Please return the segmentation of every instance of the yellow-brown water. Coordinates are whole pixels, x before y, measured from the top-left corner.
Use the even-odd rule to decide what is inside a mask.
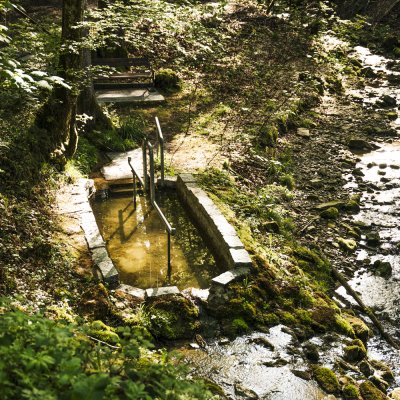
[[[143,288],[163,286],[167,284],[167,234],[164,226],[157,213],[150,205],[148,200],[141,196],[137,198],[137,209],[134,211],[132,196],[127,197],[116,197],[94,202],[92,206],[100,230],[106,243],[110,256],[119,272],[121,281],[128,284]],[[213,257],[196,228],[188,218],[183,208],[174,192],[168,192],[157,200],[170,223],[177,231],[171,242],[171,258],[172,272],[170,284],[176,285],[181,289],[189,287],[205,288],[209,286],[210,280],[221,272],[217,267]]]

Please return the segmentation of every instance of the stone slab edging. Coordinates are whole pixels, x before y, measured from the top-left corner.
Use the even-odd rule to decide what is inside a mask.
[[[200,227],[214,251],[226,265],[228,269],[247,268],[251,268],[252,262],[250,257],[243,244],[237,235],[233,226],[227,221],[218,208],[206,193],[198,186],[194,177],[192,174],[180,174],[177,179],[176,187],[179,196],[191,213]],[[211,281],[218,280],[218,276]]]
[[[79,205],[81,211],[80,218],[80,225],[84,233],[86,241],[92,257],[97,277],[113,287],[119,284],[118,272],[115,267],[107,252],[106,245],[100,232],[90,204],[89,200],[94,190],[94,181],[87,179],[81,181],[80,185],[78,186],[80,191],[79,198],[81,202]]]

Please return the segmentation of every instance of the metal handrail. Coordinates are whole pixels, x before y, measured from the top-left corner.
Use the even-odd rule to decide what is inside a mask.
[[[160,158],[161,176],[161,184],[164,185],[164,139],[160,123],[158,117],[155,117],[155,119],[157,130],[157,138],[158,146],[160,150]]]
[[[171,226],[164,214],[157,203],[155,197],[155,180],[154,157],[154,150],[152,144],[146,139],[145,139],[142,146],[143,154],[143,164],[144,182],[146,185],[146,191],[148,191],[147,182],[147,149],[149,154],[150,174],[149,178],[150,182],[150,198],[151,204],[154,208],[162,221],[166,229],[168,236],[168,278],[170,281],[171,275],[171,236],[174,236],[177,230]]]
[[[144,183],[142,179],[133,166],[132,167],[131,160],[132,160],[131,157],[128,157],[128,163],[130,167],[132,173],[133,181],[133,198],[134,208],[136,211],[137,205],[137,191],[136,180],[137,178],[139,182],[142,186],[144,189]]]

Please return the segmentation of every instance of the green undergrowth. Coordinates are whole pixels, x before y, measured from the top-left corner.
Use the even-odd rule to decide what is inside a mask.
[[[345,21],[341,20],[334,24],[333,29],[336,34],[354,45],[361,45],[385,53],[387,56],[397,58],[400,56],[400,38],[397,25],[397,28],[388,23],[381,23],[377,24],[372,22],[368,16],[358,15],[353,18],[353,19]]]
[[[293,242],[292,225],[287,223],[286,216],[281,216],[281,201],[291,195],[287,188],[275,185],[259,189],[244,189],[239,179],[235,180],[228,172],[211,169],[201,174],[199,180],[231,222],[237,226],[238,233],[246,247],[253,255],[254,271],[252,275],[241,282],[231,285],[229,295],[229,299],[226,303],[213,308],[212,312],[224,319],[229,311],[229,318],[232,323],[225,323],[224,327],[228,334],[236,334],[243,330],[245,326],[263,329],[280,323],[300,328],[305,338],[317,333],[333,330],[354,338],[354,331],[342,314],[338,306],[331,300],[329,295],[334,288],[334,283],[329,262],[318,249],[310,249]],[[290,256],[284,262],[278,251],[281,251]],[[247,325],[241,324],[242,320]]]
[[[187,371],[166,352],[152,350],[153,345],[136,332],[127,327],[111,328],[99,321],[93,322],[89,329],[64,322],[56,322],[48,319],[39,314],[26,314],[5,303],[1,306],[0,331],[0,389],[4,400],[22,398],[34,398],[51,399],[56,398],[97,399],[101,398],[116,399],[207,399],[214,398],[201,381],[187,380]]]
[[[237,183],[226,171],[214,169],[209,169],[199,175],[199,183],[211,193],[214,195],[214,199],[224,204],[228,205],[237,217],[246,221],[251,230],[265,234],[269,232],[273,233],[290,234],[293,228],[293,224],[291,218],[284,210],[281,204],[291,199],[292,195],[289,189],[284,185],[267,185],[261,188],[254,193]],[[289,177],[290,181],[292,185],[292,181]]]

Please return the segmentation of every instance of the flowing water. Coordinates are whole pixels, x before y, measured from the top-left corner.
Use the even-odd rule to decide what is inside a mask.
[[[106,243],[110,256],[119,272],[121,281],[134,286],[144,288],[164,286],[170,284],[176,285],[181,289],[189,287],[206,288],[210,285],[210,280],[221,272],[216,263],[205,242],[189,218],[179,201],[175,192],[168,191],[162,195],[158,194],[157,201],[168,220],[176,230],[176,235],[171,238],[171,263],[172,269],[171,282],[167,283],[167,234],[161,220],[146,198],[139,197],[136,211],[133,205],[132,197],[114,197],[103,200],[95,201],[92,206],[100,230]]]
[[[374,55],[367,49],[363,47],[355,47],[355,55],[362,60],[364,65],[378,74],[378,78],[362,90],[352,91],[355,98],[362,99],[364,106],[383,113],[392,112],[397,112],[397,118],[393,115],[391,125],[398,133],[391,138],[377,143],[378,149],[361,155],[357,167],[363,172],[362,185],[367,188],[362,194],[362,207],[360,212],[355,216],[355,220],[370,227],[372,231],[380,233],[380,244],[376,248],[367,243],[365,235],[361,241],[361,247],[357,254],[357,261],[360,266],[350,284],[361,296],[365,304],[373,309],[386,328],[395,338],[400,339],[400,176],[400,114],[398,108],[400,101],[400,88],[397,84],[389,83],[400,78],[400,62],[395,63],[381,56]],[[398,375],[400,371],[400,353],[390,347],[377,336],[369,341],[369,352],[371,358],[382,359],[389,363]],[[379,102],[385,94],[397,100],[397,107],[379,109]],[[390,262],[392,274],[382,276],[377,269],[378,262]],[[355,302],[347,296],[343,288],[339,288],[338,292],[350,301]],[[358,185],[354,180],[346,186],[357,189]],[[399,377],[396,384],[400,384]]]
[[[293,336],[285,332],[283,325],[272,327],[268,334],[257,332],[244,336],[239,337],[232,341],[224,340],[215,341],[209,344],[207,351],[186,349],[181,351],[186,361],[196,365],[195,374],[208,377],[222,387],[228,397],[234,399],[249,399],[256,398],[280,400],[318,400],[326,398],[324,393],[320,390],[315,382],[301,378],[296,375],[299,371],[304,371],[304,362],[301,358],[292,356],[296,351],[296,343],[293,343]]]

